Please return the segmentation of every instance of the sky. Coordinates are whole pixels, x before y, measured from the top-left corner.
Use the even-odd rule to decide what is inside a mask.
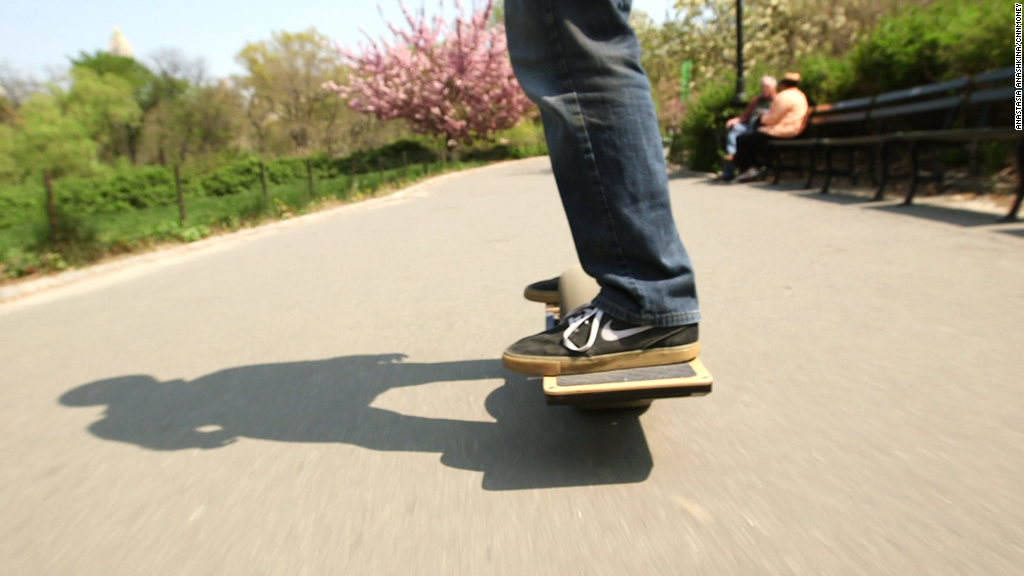
[[[354,45],[361,39],[360,26],[372,36],[378,37],[388,32],[378,13],[376,0],[181,0],[156,2],[148,0],[2,0],[5,6],[0,21],[0,63],[41,80],[46,78],[50,70],[66,68],[69,57],[84,51],[106,50],[115,26],[119,27],[133,48],[137,59],[144,61],[159,49],[176,48],[191,58],[204,57],[212,75],[220,77],[241,73],[233,57],[247,43],[269,38],[273,30],[299,31],[315,26],[319,31],[344,45]],[[633,6],[661,22],[672,0],[634,0]],[[385,16],[394,21],[401,19],[397,0],[381,0]],[[438,0],[429,0],[427,11],[437,10]],[[420,7],[420,0],[407,1],[409,7]]]

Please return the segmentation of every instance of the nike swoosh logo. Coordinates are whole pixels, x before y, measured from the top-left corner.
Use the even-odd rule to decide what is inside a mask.
[[[651,326],[645,326],[637,327],[621,330],[615,330],[611,328],[609,323],[602,328],[600,334],[603,340],[608,341],[617,341],[646,331],[652,328]]]

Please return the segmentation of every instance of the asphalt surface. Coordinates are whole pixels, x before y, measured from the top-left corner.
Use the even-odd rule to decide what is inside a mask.
[[[106,281],[88,280],[73,289],[0,307],[0,573],[69,575],[582,574],[858,574],[1024,574],[1024,233],[1018,227],[988,225],[992,217],[924,207],[908,209],[753,186],[717,186],[685,177],[671,181],[674,211],[696,267],[703,309],[702,357],[717,381],[708,397],[657,401],[647,412],[587,413],[545,406],[540,382],[504,371],[498,358],[505,345],[544,326],[541,306],[521,300],[522,287],[575,263],[571,240],[546,158],[475,171],[389,202],[376,202]]]

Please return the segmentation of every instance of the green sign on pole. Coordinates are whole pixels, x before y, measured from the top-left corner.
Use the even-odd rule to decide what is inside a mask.
[[[693,63],[693,60],[686,60],[682,62],[680,70],[680,98],[683,103],[685,103],[689,95]]]

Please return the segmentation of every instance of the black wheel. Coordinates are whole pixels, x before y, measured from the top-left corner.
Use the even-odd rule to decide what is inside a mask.
[[[596,281],[585,273],[580,265],[567,270],[561,275],[559,283],[559,302],[561,318],[565,318],[568,313],[574,309],[593,300],[598,294],[600,288]]]
[[[624,402],[604,404],[583,405],[575,406],[576,409],[587,412],[594,411],[619,410],[638,409],[643,409],[640,413],[646,410],[652,403],[654,399],[644,399]]]

